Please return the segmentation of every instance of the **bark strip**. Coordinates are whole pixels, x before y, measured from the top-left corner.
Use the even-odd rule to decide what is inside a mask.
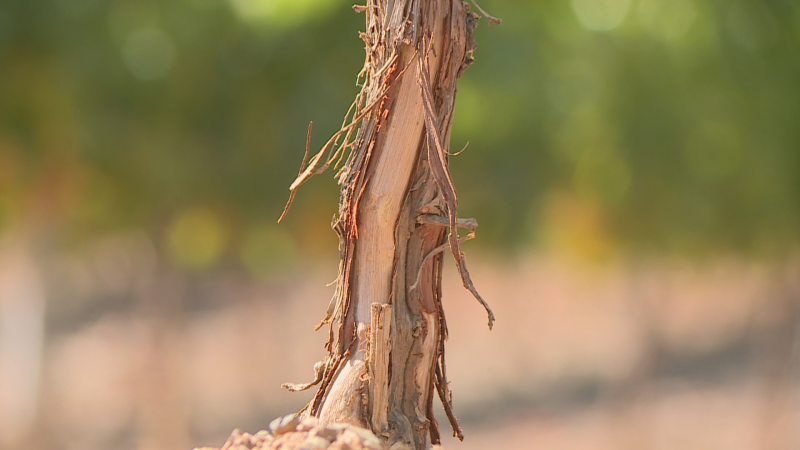
[[[369,366],[370,424],[376,435],[386,435],[389,429],[388,420],[389,405],[388,401],[389,391],[389,377],[391,346],[391,333],[392,309],[390,304],[373,303],[372,308],[370,341],[368,358]]]

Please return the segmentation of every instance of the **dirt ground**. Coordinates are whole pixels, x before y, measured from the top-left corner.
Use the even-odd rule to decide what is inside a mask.
[[[444,301],[450,332],[447,355],[455,411],[465,431],[464,443],[449,437],[443,414],[439,420],[446,450],[503,449],[623,450],[658,449],[793,450],[800,448],[800,313],[800,263],[771,267],[729,258],[700,264],[668,260],[589,265],[547,256],[499,260],[487,255],[470,255],[474,281],[497,314],[494,331],[487,330],[483,310],[462,288],[453,267],[445,267]],[[56,262],[48,273],[54,281],[45,290],[60,301],[48,303],[38,382],[32,397],[5,395],[22,390],[6,362],[0,374],[0,424],[18,423],[13,429],[0,425],[0,449],[158,450],[223,445],[234,428],[258,437],[274,419],[299,410],[312,394],[281,391],[280,383],[309,381],[314,363],[324,356],[325,333],[311,331],[323,314],[334,288],[324,286],[335,277],[335,262],[282,278],[257,282],[223,272],[200,280],[170,276],[146,278],[131,264],[124,271],[104,272],[120,266],[91,255]],[[124,249],[97,255],[125,255]],[[33,397],[35,408],[19,402]]]
[[[376,436],[367,430],[344,424],[327,427],[321,426],[315,418],[300,419],[294,415],[289,415],[273,420],[268,428],[251,435],[238,429],[234,431],[221,449],[206,447],[195,450],[384,450],[384,447]],[[411,450],[410,447],[393,446],[394,450]]]

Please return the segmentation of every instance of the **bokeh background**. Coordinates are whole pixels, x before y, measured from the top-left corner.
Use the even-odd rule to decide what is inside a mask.
[[[445,269],[445,305],[451,330],[448,357],[456,410],[468,439],[445,441],[451,449],[798,449],[800,442],[800,4],[795,0],[484,0],[481,6],[504,21],[501,26],[478,25],[476,61],[459,83],[452,149],[469,148],[450,162],[463,216],[479,220],[478,239],[465,245],[475,283],[493,307],[499,321],[489,333],[482,310],[460,286],[452,264]],[[363,63],[362,18],[340,0],[5,0],[0,3],[0,449],[186,449],[200,445],[221,445],[234,426],[257,432],[273,418],[299,409],[311,396],[280,391],[281,381],[306,382],[323,353],[324,334],[311,331],[324,314],[336,273],[337,241],[329,226],[339,194],[331,173],[304,184],[285,223],[276,224],[303,153],[308,122],[314,120],[312,147],[319,147],[337,129],[357,90],[356,75]]]

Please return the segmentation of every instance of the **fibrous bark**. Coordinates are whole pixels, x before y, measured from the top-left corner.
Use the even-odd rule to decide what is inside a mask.
[[[291,186],[290,205],[296,189],[312,176],[340,163],[349,149],[349,156],[337,174],[341,189],[340,206],[332,225],[340,239],[340,263],[337,287],[326,316],[318,327],[329,325],[328,358],[315,366],[315,381],[304,385],[284,385],[292,391],[319,385],[318,392],[301,414],[319,418],[321,424],[347,423],[367,428],[390,444],[400,442],[420,449],[439,442],[439,431],[432,409],[434,390],[439,394],[456,436],[463,437],[453,413],[444,360],[444,342],[448,334],[442,304],[441,281],[444,250],[451,249],[464,284],[487,310],[490,328],[494,319],[490,309],[472,285],[459,241],[474,237],[475,220],[457,218],[457,197],[448,169],[449,144],[457,80],[473,60],[472,30],[478,18],[462,0],[369,0],[367,5],[353,7],[366,15],[366,31],[360,35],[366,46],[366,61],[359,78],[364,83],[339,132],[306,164],[305,158],[298,177]],[[459,240],[458,227],[467,228],[468,234]]]

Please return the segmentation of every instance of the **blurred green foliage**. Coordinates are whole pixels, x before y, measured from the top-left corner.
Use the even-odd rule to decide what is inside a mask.
[[[477,244],[499,249],[542,248],[601,258],[622,251],[703,255],[732,251],[772,258],[797,248],[800,225],[800,4],[795,0],[575,0],[485,1],[481,6],[505,21],[498,27],[478,26],[476,61],[460,82],[452,145],[456,151],[470,141],[468,149],[451,163],[463,214],[481,222]],[[284,266],[298,251],[336,255],[335,237],[328,227],[339,193],[331,176],[318,177],[302,188],[285,224],[275,225],[301,160],[308,120],[315,121],[311,147],[319,147],[337,128],[358,88],[354,82],[363,62],[363,44],[356,34],[365,25],[347,2],[332,0],[7,0],[0,4],[0,228],[11,231],[35,225],[71,245],[114,230],[143,229],[182,267],[200,269],[231,260],[261,274]]]

